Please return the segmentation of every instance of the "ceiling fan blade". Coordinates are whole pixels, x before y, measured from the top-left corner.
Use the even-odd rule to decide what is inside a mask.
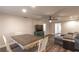
[[[71,17],[69,16],[54,16],[57,17]]]

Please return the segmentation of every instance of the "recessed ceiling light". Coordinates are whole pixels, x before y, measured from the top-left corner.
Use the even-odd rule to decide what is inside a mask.
[[[71,16],[70,15],[69,20],[73,20],[73,16]]]
[[[26,9],[22,9],[22,12],[25,13],[28,11]]]
[[[72,16],[68,17],[72,19],[73,17]]]
[[[32,6],[32,8],[35,8],[37,6]]]

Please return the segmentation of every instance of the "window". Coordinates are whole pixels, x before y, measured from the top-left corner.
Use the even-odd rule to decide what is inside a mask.
[[[43,24],[43,30],[46,35],[46,24]]]
[[[55,34],[61,35],[57,33],[61,33],[61,23],[55,23]]]

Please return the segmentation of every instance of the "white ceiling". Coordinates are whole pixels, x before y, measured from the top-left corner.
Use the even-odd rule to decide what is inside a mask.
[[[77,6],[72,7],[74,6],[37,6],[34,8],[33,8],[30,6],[0,6],[0,13],[6,13],[7,14],[20,16],[32,18],[37,19],[47,19],[49,15],[50,16],[61,16],[62,18],[62,16],[66,17],[71,16],[79,16],[79,7]],[[27,11],[26,13],[22,13],[22,11],[20,11],[24,8],[28,10]]]

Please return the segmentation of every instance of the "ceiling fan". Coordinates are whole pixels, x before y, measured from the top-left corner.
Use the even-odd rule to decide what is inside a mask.
[[[63,11],[65,8],[61,9],[57,11],[52,15],[51,16],[48,16],[48,19],[51,24],[52,21],[56,21],[59,20],[58,17],[65,17],[65,16],[58,16],[57,14],[58,14]],[[66,17],[67,17],[67,16]]]
[[[54,16],[50,16],[49,15],[48,20],[50,24],[53,20],[57,21],[55,20],[59,20]]]

